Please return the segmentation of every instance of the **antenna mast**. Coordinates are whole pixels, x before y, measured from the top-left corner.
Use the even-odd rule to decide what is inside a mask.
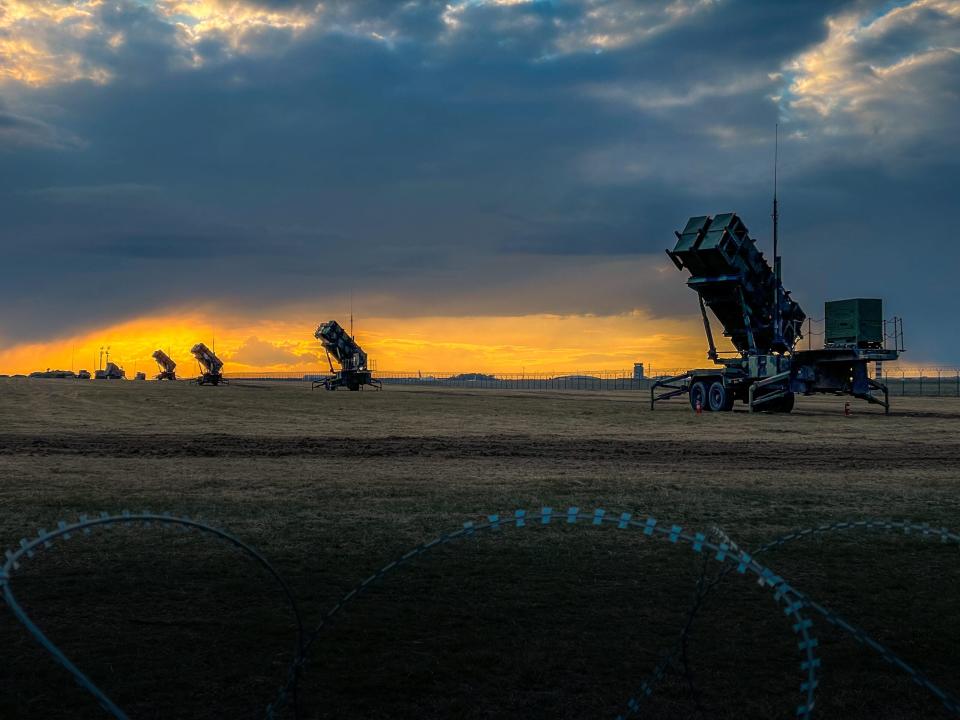
[[[777,187],[778,146],[778,122],[775,126],[775,144],[774,177],[773,208],[772,216],[773,222],[773,252],[775,267],[775,274],[780,281],[780,274],[778,248],[778,210]]]
[[[775,124],[774,184],[772,217],[773,221],[773,265],[775,282],[774,283],[774,306],[775,310],[774,323],[774,341],[782,346],[783,342],[781,315],[781,262],[778,250],[778,222],[779,216],[778,209],[777,186],[779,123]]]

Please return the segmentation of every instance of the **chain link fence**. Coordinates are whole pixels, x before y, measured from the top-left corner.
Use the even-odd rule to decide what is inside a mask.
[[[651,384],[659,379],[684,374],[689,368],[658,369],[639,378],[626,371],[594,371],[565,374],[551,373],[489,373],[422,372],[416,371],[395,372],[389,371],[375,372],[374,376],[386,385],[403,385],[429,387],[450,387],[472,389],[582,391],[604,392],[611,391],[649,391]],[[949,397],[960,398],[960,368],[901,368],[884,366],[880,373],[873,371],[872,376],[887,385],[891,396],[924,397]],[[327,377],[328,373],[306,372],[270,372],[266,373],[228,373],[224,376],[231,380],[240,380],[274,382],[315,382]]]

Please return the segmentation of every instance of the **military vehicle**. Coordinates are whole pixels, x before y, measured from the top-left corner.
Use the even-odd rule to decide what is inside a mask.
[[[175,370],[176,364],[166,353],[158,349],[151,355],[157,364],[160,371],[155,377],[157,381],[164,380],[176,381],[176,376]]]
[[[228,382],[222,375],[223,362],[203,343],[198,343],[192,347],[190,352],[196,359],[201,370],[201,373],[193,382],[199,385],[212,385],[227,384]]]
[[[107,362],[104,368],[96,370],[94,374],[94,379],[120,380],[125,378],[125,371],[115,363],[111,362]]]
[[[712,411],[730,411],[738,400],[748,405],[751,411],[791,412],[797,394],[833,393],[846,394],[880,405],[889,413],[889,394],[885,385],[870,376],[868,364],[896,360],[902,348],[902,324],[893,332],[894,347],[887,348],[881,299],[856,299],[827,302],[825,306],[825,341],[823,349],[797,350],[806,315],[781,284],[781,262],[776,250],[776,204],[774,208],[774,268],[765,259],[740,218],[735,213],[691,217],[682,231],[676,232],[677,245],[666,253],[679,270],[689,270],[688,286],[697,293],[708,347],[708,357],[715,367],[690,370],[686,373],[658,381],[651,386],[651,407],[670,398],[686,395],[693,409]],[[708,308],[720,323],[735,349],[728,358],[715,345]]]
[[[348,390],[357,391],[368,385],[378,390],[382,389],[382,383],[373,377],[368,365],[367,355],[349,334],[335,321],[331,320],[319,326],[314,336],[320,340],[325,351],[331,375],[321,380],[312,382],[312,390],[322,386],[327,390],[335,390],[345,386]],[[339,371],[333,367],[333,359],[340,365]]]

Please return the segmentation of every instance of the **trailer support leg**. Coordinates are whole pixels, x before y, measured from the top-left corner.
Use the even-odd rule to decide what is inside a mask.
[[[690,377],[689,373],[677,376],[663,379],[651,384],[650,391],[651,398],[650,407],[653,411],[656,402],[678,396],[689,392],[689,385],[688,381]],[[669,391],[656,396],[656,389],[662,387]],[[676,386],[677,381],[682,384]]]
[[[789,386],[763,395],[759,398],[755,400],[755,395],[757,388],[761,388],[773,384],[790,379],[790,372],[786,371],[769,377],[750,385],[748,392],[748,403],[750,412],[755,412],[756,405],[762,405],[778,398],[786,396],[789,391]]]
[[[879,404],[883,406],[885,411],[885,415],[889,415],[890,409],[889,396],[889,392],[886,385],[875,380],[868,378],[867,381],[871,389],[881,390],[885,398],[882,400],[878,399],[868,392],[868,393],[856,396],[873,404]]]

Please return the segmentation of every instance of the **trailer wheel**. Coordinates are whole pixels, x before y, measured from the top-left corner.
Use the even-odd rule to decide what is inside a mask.
[[[699,403],[701,410],[710,410],[707,388],[706,384],[702,381],[698,381],[691,386],[689,393],[689,400],[692,409],[696,411]]]
[[[731,411],[733,407],[734,401],[733,393],[724,385],[722,381],[718,380],[711,384],[708,394],[708,399],[709,409],[713,411],[722,412]]]

